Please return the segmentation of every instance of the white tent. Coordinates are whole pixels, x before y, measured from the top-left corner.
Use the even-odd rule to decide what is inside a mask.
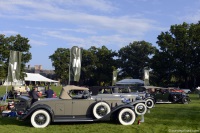
[[[26,75],[28,76],[24,77],[24,81],[22,81],[20,80],[16,82],[13,82],[12,85],[18,85],[16,86],[22,85],[26,82],[25,81],[34,82],[42,82],[53,83],[57,83],[60,81],[53,80],[45,77],[37,73],[26,73]],[[5,81],[3,85],[5,86],[10,85],[11,85],[11,82],[7,82]]]
[[[116,85],[129,85],[140,84],[144,84],[144,81],[139,79],[125,79],[121,80],[117,82],[116,81]]]
[[[25,81],[29,81],[42,82],[46,82],[57,83],[60,81],[53,80],[45,77],[37,73],[26,73],[26,75],[28,76],[24,77]]]

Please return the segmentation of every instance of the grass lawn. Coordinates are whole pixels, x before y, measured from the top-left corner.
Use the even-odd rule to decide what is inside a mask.
[[[191,103],[187,104],[157,104],[154,108],[150,110],[150,113],[145,114],[145,122],[138,125],[137,122],[142,117],[138,116],[134,124],[130,126],[123,126],[117,123],[110,122],[86,123],[52,123],[47,127],[42,129],[38,129],[31,127],[30,121],[20,121],[15,118],[3,117],[2,119],[0,116],[0,133],[38,133],[36,132],[44,133],[53,133],[57,132],[62,133],[169,133],[178,132],[182,133],[187,132],[200,132],[200,100],[197,94],[190,94],[191,99]],[[60,91],[61,87],[60,88],[52,87],[54,91]]]

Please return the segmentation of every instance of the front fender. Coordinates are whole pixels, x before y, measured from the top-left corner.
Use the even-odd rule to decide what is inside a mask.
[[[128,104],[130,104],[134,106],[139,103],[145,103],[147,101],[143,100],[137,100],[135,101]]]
[[[156,103],[154,98],[152,97],[148,97],[144,99],[145,101],[149,99],[153,100],[154,103]]]
[[[53,120],[54,113],[52,109],[50,109],[52,108],[47,105],[43,104],[39,104],[31,108],[30,109],[27,113],[28,114],[26,114],[20,119],[25,120],[26,119],[30,116],[31,116],[32,113],[39,109],[43,109],[48,111],[51,117],[51,120]]]

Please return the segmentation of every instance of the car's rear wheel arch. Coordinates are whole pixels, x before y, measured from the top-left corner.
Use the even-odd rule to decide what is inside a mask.
[[[29,118],[30,120],[30,118],[35,111],[40,110],[44,110],[48,112],[50,116],[52,122],[54,117],[54,112],[53,111],[49,106],[45,105],[39,105],[38,107],[34,107],[31,111],[30,109],[30,113],[27,118]]]

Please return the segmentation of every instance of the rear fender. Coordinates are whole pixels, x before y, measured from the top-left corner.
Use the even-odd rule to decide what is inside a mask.
[[[31,117],[31,114],[37,110],[42,109],[46,110],[46,112],[47,110],[50,115],[52,121],[54,117],[54,113],[52,109],[47,105],[41,104],[39,104],[37,105],[32,108],[31,107],[27,114],[22,117],[21,119],[24,120],[28,118],[30,115]]]

